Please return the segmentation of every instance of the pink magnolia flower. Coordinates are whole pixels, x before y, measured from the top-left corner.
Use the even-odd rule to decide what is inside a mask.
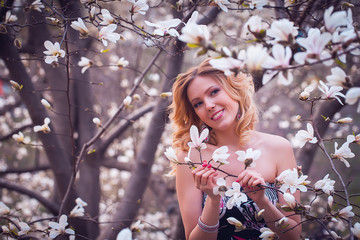
[[[272,53],[273,57],[269,56],[263,63],[261,67],[269,69],[264,73],[262,81],[264,85],[268,82],[273,78],[275,77],[277,78],[279,83],[285,85],[289,85],[293,80],[293,78],[292,71],[288,70],[277,70],[275,69],[282,68],[286,68],[290,66],[290,60],[292,56],[292,52],[290,48],[288,45],[285,49],[284,46],[279,44],[275,44],[272,49]]]
[[[272,23],[270,29],[266,30],[266,35],[273,38],[272,40],[268,41],[269,43],[273,44],[277,43],[290,42],[298,35],[298,27],[295,27],[293,22],[292,22],[287,19],[279,19],[281,20],[277,20]]]
[[[138,14],[145,15],[146,11],[150,8],[149,7],[146,2],[146,0],[137,0],[139,1],[131,0],[127,0],[132,3],[133,3],[133,5],[130,11],[133,14],[140,13]]]
[[[334,33],[338,27],[347,25],[347,15],[345,11],[341,11],[333,12],[334,8],[333,6],[332,6],[325,10],[324,15],[324,23],[326,28],[330,33]]]
[[[267,48],[264,48],[263,45],[259,44],[255,45],[252,45],[248,47],[246,52],[245,63],[247,67],[247,68],[250,72],[260,70],[262,70],[262,65],[266,60],[269,56],[269,55],[267,52]]]
[[[306,49],[306,52],[299,52],[294,55],[294,58],[296,62],[300,64],[304,64],[306,62],[312,63],[319,60],[323,60],[331,57],[331,54],[327,51],[325,50],[325,46],[328,44],[332,37],[332,35],[331,34],[327,32],[321,33],[319,29],[317,28],[311,28],[308,32],[308,37],[306,38],[298,38],[297,41],[300,45]],[[332,64],[333,60],[328,60],[323,63],[328,66]]]
[[[163,36],[167,34],[171,35],[169,36],[178,37],[179,35],[179,33],[174,28],[180,24],[181,22],[181,20],[176,18],[177,19],[173,19],[165,21],[161,21],[157,23],[153,23],[148,21],[145,21],[145,24],[149,26],[154,27],[156,28],[153,33],[153,34],[161,36]]]
[[[348,85],[347,82],[349,80],[348,77],[344,71],[339,67],[335,67],[331,69],[331,75],[328,75],[326,78],[328,85],[333,86],[339,86],[343,87],[347,85]]]
[[[241,36],[244,38],[249,37],[247,36],[253,35],[257,38],[261,37],[265,32],[265,31],[268,27],[268,24],[265,23],[262,18],[257,15],[255,15],[250,17],[243,27]]]

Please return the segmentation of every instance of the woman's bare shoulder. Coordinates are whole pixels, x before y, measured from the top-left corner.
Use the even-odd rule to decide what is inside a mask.
[[[283,137],[278,135],[261,132],[256,132],[258,140],[261,144],[261,145],[269,147],[273,149],[284,149],[284,148],[288,149],[292,149],[292,145],[291,145],[290,141]]]

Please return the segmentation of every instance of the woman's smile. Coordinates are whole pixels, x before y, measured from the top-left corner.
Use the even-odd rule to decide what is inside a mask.
[[[221,118],[224,112],[224,109],[221,110],[212,115],[211,119],[214,121],[215,121]]]

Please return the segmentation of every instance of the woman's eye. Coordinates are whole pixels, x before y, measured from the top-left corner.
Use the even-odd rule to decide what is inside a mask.
[[[200,106],[202,102],[198,102],[194,104],[193,107],[196,108]]]
[[[219,92],[221,90],[217,89],[214,89],[216,90],[211,91],[210,95],[212,96]]]

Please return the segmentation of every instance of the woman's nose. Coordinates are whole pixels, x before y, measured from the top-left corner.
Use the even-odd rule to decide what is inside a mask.
[[[207,111],[208,110],[212,110],[215,106],[214,102],[210,100],[206,100],[208,101],[205,101]]]

